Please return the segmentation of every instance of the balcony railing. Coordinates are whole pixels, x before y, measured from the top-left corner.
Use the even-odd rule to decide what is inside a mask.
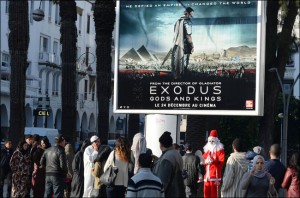
[[[59,56],[53,53],[44,52],[40,52],[39,55],[39,61],[42,62],[47,62],[54,63],[58,65],[59,65]]]

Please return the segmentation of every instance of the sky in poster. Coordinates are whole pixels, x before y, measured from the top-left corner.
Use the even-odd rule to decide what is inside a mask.
[[[182,5],[179,1],[121,1],[119,39],[119,47],[121,56],[125,52],[132,48],[138,49],[141,45],[145,45],[148,50],[159,52],[166,52],[172,47],[173,35],[173,30],[176,20],[182,16],[184,9],[183,5],[192,7],[194,9],[193,28],[193,39],[196,52],[220,52],[230,47],[234,47],[246,45],[250,47],[257,47],[257,23],[248,22],[257,17],[257,1],[182,1]],[[238,19],[243,17],[244,21],[240,23]],[[202,5],[205,3],[213,3],[210,5]],[[145,7],[145,5],[150,5],[153,7]],[[156,8],[155,5],[161,5]],[[219,22],[225,19],[225,22]],[[139,7],[135,8],[137,4]],[[244,20],[248,21],[246,24]]]

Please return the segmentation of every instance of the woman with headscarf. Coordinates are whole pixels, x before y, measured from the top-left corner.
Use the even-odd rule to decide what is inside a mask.
[[[27,151],[28,147],[28,144],[23,139],[18,145],[17,149],[13,154],[10,161],[10,165],[12,172],[12,197],[25,197],[27,193],[27,189],[28,181],[30,177],[30,170],[31,162],[29,152]]]
[[[293,153],[289,161],[289,165],[287,169],[285,174],[284,179],[281,185],[282,188],[287,189],[286,196],[287,198],[294,197],[300,197],[300,160],[299,153]]]
[[[114,149],[110,154],[105,164],[104,168],[104,172],[107,170],[110,165],[116,166],[118,168],[118,172],[113,186],[108,186],[106,189],[106,193],[108,198],[113,197],[125,197],[125,192],[128,184],[129,176],[129,166],[131,159],[131,153],[129,144],[127,139],[123,137],[120,137],[116,140]]]
[[[81,197],[83,196],[84,184],[84,172],[83,155],[85,148],[91,144],[89,139],[86,139],[82,144],[80,151],[79,151],[75,154],[73,162],[72,161],[73,176],[71,184],[71,193],[70,197]]]
[[[33,161],[34,167],[33,165],[32,182],[32,187],[33,197],[43,197],[45,192],[45,176],[46,178],[45,171],[45,167],[41,166],[40,161],[41,158],[45,150],[51,146],[47,137],[45,136],[46,137],[42,137],[41,142],[42,143],[37,146],[36,152],[34,152],[33,157]]]
[[[242,179],[241,184],[242,189],[247,191],[246,192],[245,197],[267,197],[269,192],[272,196],[273,195],[277,193],[275,188],[274,186],[275,180],[271,175],[271,174],[265,171],[264,168],[265,161],[263,157],[260,155],[258,155],[254,157],[253,162],[253,166],[251,171],[244,174]]]
[[[139,165],[138,164],[138,159],[140,154],[142,153],[146,153],[147,149],[146,140],[143,134],[141,133],[136,133],[133,138],[133,142],[131,148],[132,153],[134,158],[134,174],[136,174],[138,170]]]

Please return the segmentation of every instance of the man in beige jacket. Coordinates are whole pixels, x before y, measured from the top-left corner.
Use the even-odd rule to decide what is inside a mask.
[[[228,159],[226,163],[226,166],[223,178],[223,183],[221,189],[221,197],[243,197],[244,193],[240,187],[240,182],[242,178],[244,173],[247,172],[247,167],[249,162],[245,157],[245,152],[242,152],[242,142],[237,138],[233,141],[232,145],[233,151]]]

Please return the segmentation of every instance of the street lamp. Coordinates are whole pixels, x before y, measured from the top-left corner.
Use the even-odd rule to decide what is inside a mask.
[[[276,72],[277,77],[280,84],[283,97],[283,113],[282,117],[283,117],[282,135],[281,139],[282,143],[281,148],[282,146],[281,153],[281,161],[286,167],[287,163],[287,140],[288,122],[288,116],[290,99],[294,86],[299,78],[300,72],[298,75],[291,86],[289,90],[287,96],[284,92],[284,89],[282,80],[281,79],[277,68],[271,68],[267,71],[272,72]]]
[[[39,21],[43,20],[45,15],[43,9],[42,11],[41,6],[42,0],[40,0],[39,8],[34,10],[32,13],[33,20],[38,21]]]

